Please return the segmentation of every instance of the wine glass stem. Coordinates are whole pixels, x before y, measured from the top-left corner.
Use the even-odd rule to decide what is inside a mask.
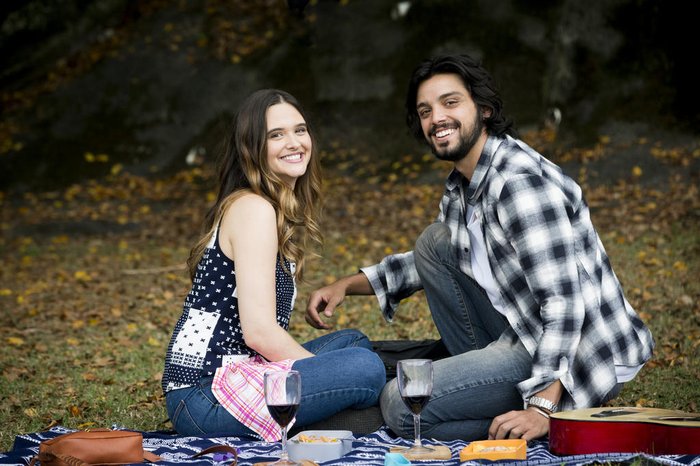
[[[420,414],[413,414],[414,422],[414,434],[415,438],[414,445],[417,446],[421,446],[420,422]]]
[[[282,428],[282,451],[280,457],[281,461],[287,461],[288,459],[287,444],[287,430],[286,426]]]

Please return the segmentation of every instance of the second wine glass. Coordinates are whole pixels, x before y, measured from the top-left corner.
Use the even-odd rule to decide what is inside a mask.
[[[289,460],[287,449],[287,426],[291,423],[295,416],[299,406],[301,397],[301,380],[300,373],[291,369],[290,371],[282,371],[266,372],[264,375],[264,389],[266,405],[272,417],[280,426],[282,430],[282,452],[279,460],[271,464],[276,466],[299,465],[299,463]]]
[[[432,360],[426,359],[409,359],[399,361],[397,367],[397,376],[399,391],[404,402],[413,415],[414,421],[414,445],[403,453],[422,454],[435,451],[430,447],[422,445],[420,431],[420,414],[422,410],[427,403],[432,393],[433,383],[433,371]]]

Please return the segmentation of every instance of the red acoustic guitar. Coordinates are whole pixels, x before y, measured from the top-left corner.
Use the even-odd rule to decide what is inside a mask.
[[[622,408],[595,408],[566,411],[552,414],[550,419],[549,447],[551,452],[559,456],[585,454],[620,452],[644,452],[656,455],[673,454],[700,454],[700,415],[664,409],[626,407]]]

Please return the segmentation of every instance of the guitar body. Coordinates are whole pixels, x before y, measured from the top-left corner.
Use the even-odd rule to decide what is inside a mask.
[[[627,407],[613,408],[608,407],[583,409],[559,412],[551,415],[550,420],[549,447],[551,452],[560,456],[585,454],[642,452],[656,455],[675,454],[700,454],[700,414],[692,414],[664,409]]]

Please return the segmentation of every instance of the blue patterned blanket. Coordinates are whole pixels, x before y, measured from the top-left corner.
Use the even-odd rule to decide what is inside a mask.
[[[193,455],[210,446],[223,444],[237,447],[239,454],[239,465],[244,466],[252,465],[259,462],[275,460],[280,451],[280,444],[246,440],[234,437],[184,437],[162,432],[143,432],[144,440],[144,448],[162,457],[163,461],[156,463],[160,465],[180,465],[203,466],[229,464],[216,462],[213,454],[205,458],[192,459]],[[551,454],[546,441],[535,441],[528,444],[527,461],[489,462],[491,461],[459,463],[459,452],[468,443],[463,441],[440,442],[448,446],[452,452],[452,459],[448,461],[420,461],[420,465],[455,465],[468,466],[482,464],[491,464],[520,466],[531,465],[581,465],[607,463],[625,464],[625,463],[700,466],[700,455],[675,455],[655,456],[644,454],[605,454],[568,456],[562,457]],[[357,438],[353,445],[353,449],[345,456],[336,460],[320,463],[324,466],[383,466],[385,455],[392,446],[409,446],[411,442],[392,436],[388,430],[383,428],[373,433]],[[36,454],[40,442],[74,430],[61,427],[54,427],[47,431],[16,436],[12,451],[0,453],[0,465],[27,465],[32,456]],[[424,440],[428,444],[437,443],[430,440]]]

